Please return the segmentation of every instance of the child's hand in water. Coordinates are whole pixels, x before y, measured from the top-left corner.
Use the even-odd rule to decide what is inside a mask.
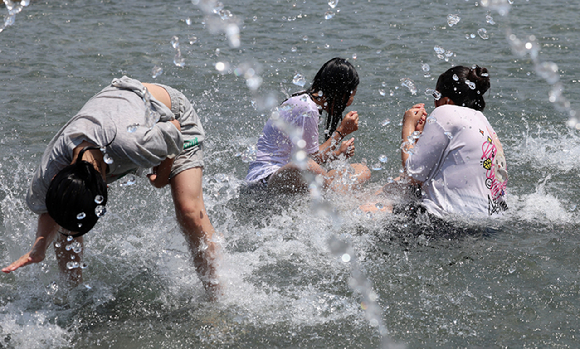
[[[357,130],[358,130],[359,114],[355,111],[350,111],[343,119],[340,125],[337,129],[340,133],[343,136],[347,135]]]
[[[342,143],[339,150],[338,155],[343,154],[348,158],[352,157],[355,153],[355,149],[354,138],[349,139],[351,140],[343,141]]]

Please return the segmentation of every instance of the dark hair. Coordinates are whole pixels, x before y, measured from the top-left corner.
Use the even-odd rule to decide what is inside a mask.
[[[482,68],[477,65],[471,68],[463,66],[457,66],[449,69],[444,73],[439,76],[436,87],[437,91],[441,94],[441,97],[447,97],[451,99],[455,105],[463,106],[480,111],[484,111],[485,105],[483,95],[490,87],[490,80],[487,68]]]
[[[70,235],[74,237],[82,236],[93,228],[99,218],[104,212],[104,208],[107,202],[107,187],[100,173],[94,168],[92,164],[82,159],[84,152],[89,149],[100,149],[95,147],[85,147],[79,153],[76,161],[72,164],[62,169],[51,181],[47,192],[45,201],[49,214],[54,220],[58,224],[63,228],[72,232],[78,232]]]
[[[357,72],[353,65],[345,59],[336,57],[330,60],[322,66],[314,78],[311,87],[305,92],[311,95],[313,94],[322,91],[322,95],[318,94],[318,98],[325,98],[327,105],[327,117],[325,129],[325,139],[328,139],[336,129],[339,123],[342,119],[342,114],[351,95],[356,89],[359,83],[359,77]]]

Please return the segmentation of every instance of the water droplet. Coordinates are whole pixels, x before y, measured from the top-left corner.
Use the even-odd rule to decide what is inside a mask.
[[[69,242],[73,240],[73,237],[71,236],[67,236],[67,241]]]
[[[489,39],[489,35],[487,34],[487,30],[484,28],[480,28],[479,30],[478,28],[477,34],[484,40],[485,40]]]
[[[263,79],[259,76],[256,75],[246,79],[246,84],[250,90],[254,91],[257,90],[262,83]]]
[[[388,160],[388,159],[387,155],[382,155],[379,157],[379,161],[382,163],[386,163]]]
[[[303,102],[307,102],[308,100],[308,96],[309,95],[305,94],[299,99]]]
[[[336,8],[337,4],[338,4],[339,0],[329,0],[328,3],[328,4],[332,9]]]
[[[304,76],[298,73],[293,78],[292,82],[296,85],[302,87],[306,84],[306,80]]]
[[[76,218],[79,220],[81,220],[85,218],[86,216],[87,215],[83,212],[82,212],[78,214],[77,214]]]
[[[421,67],[424,73],[424,77],[427,78],[431,76],[430,72],[430,68],[429,64],[424,63]]]
[[[559,81],[560,77],[558,73],[558,65],[552,62],[541,62],[543,63],[537,65],[536,68],[536,73],[541,77],[545,79],[548,83],[552,85]]]
[[[106,212],[106,208],[104,207],[105,206],[99,205],[95,207],[95,215],[98,217],[102,217]]]
[[[181,55],[181,53],[178,49],[175,54],[173,62],[176,66],[180,67],[184,67],[185,65],[185,60]]]
[[[188,26],[192,24],[191,17],[190,19],[189,17],[185,19],[185,22]]]
[[[113,163],[113,158],[107,153],[105,153],[103,157],[104,162],[109,165]]]
[[[78,228],[81,228],[82,227],[82,223],[78,223]]]
[[[76,241],[71,244],[72,246],[73,252],[77,253],[77,254],[81,252],[82,250],[82,246],[80,242]]]
[[[439,56],[439,54],[442,55],[445,53],[445,49],[440,46],[436,45],[435,47],[434,45],[434,50]]]
[[[105,198],[101,195],[96,195],[98,196],[95,196],[94,202],[99,205],[103,203],[104,199]]]
[[[415,131],[410,135],[413,140],[416,140],[420,138],[421,136],[421,132],[419,131]]]
[[[357,55],[355,52],[352,56],[352,57],[355,61],[357,59]]]
[[[514,266],[510,266],[508,270],[509,273],[511,274],[515,272],[516,271],[516,267]]]
[[[384,205],[381,203],[377,203],[376,202],[375,207],[380,210],[384,208]]]
[[[72,248],[72,244],[68,244],[70,245],[66,245],[65,248],[66,251],[70,251]]]
[[[475,83],[471,82],[471,81],[466,79],[465,82],[471,90],[474,90],[476,87]]]
[[[61,246],[61,244],[59,242],[55,242],[54,245],[55,248],[60,248]]]
[[[255,145],[251,145],[253,146],[250,146],[242,153],[241,158],[244,163],[248,163],[254,161],[256,157],[256,153],[257,153]]]
[[[402,78],[400,79],[401,83],[401,86],[406,87],[414,96],[417,92],[417,89],[414,83],[414,81],[409,78]]]
[[[391,123],[390,118],[389,120],[388,118],[384,120],[381,124],[381,126],[385,127],[386,126],[390,124]]]
[[[134,185],[136,182],[136,176],[132,174],[127,174],[129,175],[126,175],[125,185],[130,186],[130,185]]]
[[[449,14],[447,17],[447,22],[450,27],[451,27],[456,24],[460,22],[461,19],[459,15],[455,14]]]
[[[452,140],[453,138],[453,134],[452,136],[451,132],[444,132],[444,135],[446,135],[448,139]]]
[[[375,171],[379,171],[383,169],[380,163],[377,163],[373,165],[371,169]]]
[[[350,254],[346,253],[341,256],[342,261],[346,263],[350,262],[351,258]]]
[[[177,49],[179,46],[179,38],[177,36],[173,36],[170,41],[173,48]]]
[[[222,20],[227,20],[232,17],[233,17],[233,14],[228,10],[222,10],[224,9],[220,10],[218,14]]]
[[[297,52],[297,47],[292,47],[291,50],[291,52]]]
[[[459,79],[459,78],[455,73],[452,78],[453,78],[454,81],[458,81]]]
[[[507,15],[513,2],[512,0],[481,0],[480,2],[483,7],[487,7],[491,10],[496,11],[502,16],[503,16]]]
[[[257,16],[254,16],[253,19],[253,21],[257,21],[258,17],[257,19]]]
[[[217,14],[224,8],[224,4],[221,2],[215,2],[213,9],[212,8],[213,13]],[[208,0],[208,4],[213,4],[213,2],[209,2]]]
[[[432,116],[427,117],[426,121],[431,124],[437,121],[437,120],[434,116],[430,115]]]
[[[82,269],[86,269],[88,268],[88,264],[84,262],[80,265],[81,270]]]
[[[302,38],[303,41],[308,41],[308,36],[306,35],[305,34]]]
[[[384,89],[379,89],[379,94],[382,96],[386,96],[386,93]]]
[[[323,92],[321,89],[318,93],[318,97],[322,97],[323,96]]]
[[[494,25],[495,23],[495,22],[492,16],[488,14],[487,16],[486,14],[486,22],[491,25]]]
[[[163,69],[160,67],[156,65],[152,68],[151,73],[152,78],[156,78],[163,73]]]
[[[68,270],[69,269],[70,270],[75,268],[75,262],[67,262],[66,266]],[[78,267],[78,262],[77,265]]]
[[[134,124],[127,126],[127,132],[129,133],[133,133],[138,130],[137,129],[139,125],[140,124]]]
[[[325,19],[327,20],[332,19],[335,15],[335,13],[331,11],[327,11],[324,16]]]

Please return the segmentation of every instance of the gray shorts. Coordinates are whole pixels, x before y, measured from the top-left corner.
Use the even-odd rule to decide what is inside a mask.
[[[171,110],[176,118],[179,122],[181,127],[181,131],[184,141],[184,148],[180,155],[175,158],[171,171],[170,178],[185,170],[196,167],[204,167],[203,154],[203,142],[205,138],[205,134],[198,115],[189,101],[181,92],[171,87],[161,84],[157,84],[165,89],[169,94],[171,102]]]

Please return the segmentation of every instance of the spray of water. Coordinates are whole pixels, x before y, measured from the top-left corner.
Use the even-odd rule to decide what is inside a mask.
[[[4,3],[8,12],[4,17],[4,21],[0,25],[0,33],[6,29],[7,27],[12,26],[15,22],[15,18],[17,14],[21,12],[23,8],[28,6],[30,4],[30,0],[23,0],[19,2],[14,2],[10,0],[4,0]]]
[[[560,81],[560,77],[558,73],[558,67],[556,63],[542,60],[539,55],[540,45],[535,35],[530,35],[524,38],[519,38],[513,33],[509,25],[506,30],[506,37],[508,42],[512,49],[513,53],[522,58],[529,57],[533,63],[536,74],[545,80],[551,87],[548,94],[549,100],[559,112],[565,113],[568,117],[567,125],[572,128],[580,129],[580,121],[578,120],[577,113],[571,106],[570,101],[563,95],[564,87]],[[497,12],[502,16],[508,16],[513,0],[481,0],[482,6]],[[490,20],[488,15],[488,22]]]

